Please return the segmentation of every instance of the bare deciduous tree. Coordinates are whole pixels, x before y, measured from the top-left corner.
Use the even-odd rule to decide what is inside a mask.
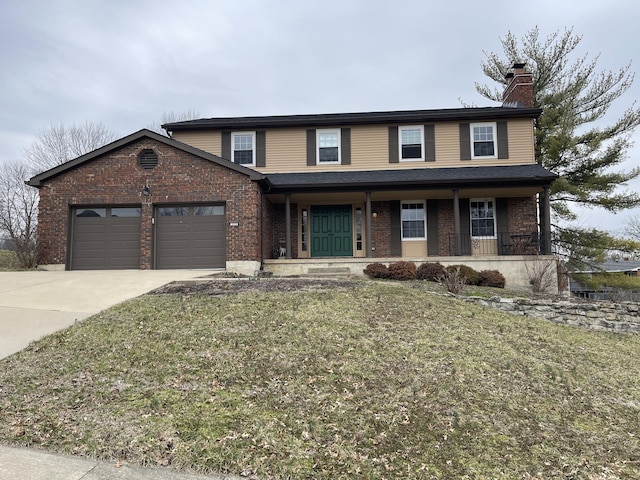
[[[55,124],[39,132],[34,143],[25,151],[24,158],[26,163],[36,171],[45,171],[103,146],[116,139],[116,134],[110,130],[103,124],[87,121],[82,124],[73,124],[69,126],[62,124]]]
[[[34,268],[37,264],[37,241],[36,236],[38,201],[38,191],[34,188],[27,186],[24,181],[30,177],[30,168],[24,163],[14,161],[3,164],[0,168],[0,230],[8,236],[21,268]]]
[[[201,118],[200,113],[194,110],[189,109],[179,113],[172,111],[164,111],[161,117],[160,122],[155,122],[147,127],[148,129],[165,136],[168,134],[161,126],[165,124],[178,122],[198,119]]]

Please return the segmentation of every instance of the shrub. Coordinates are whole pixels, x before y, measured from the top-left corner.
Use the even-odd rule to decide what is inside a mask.
[[[388,269],[390,277],[395,280],[412,280],[416,278],[416,273],[417,271],[415,263],[411,262],[403,261],[398,261],[390,264]]]
[[[364,274],[371,278],[389,278],[389,270],[387,266],[383,264],[379,263],[373,263],[368,265],[363,271]]]
[[[422,280],[435,281],[439,282],[441,278],[445,273],[445,269],[442,264],[438,263],[431,262],[427,262],[420,265],[417,269],[416,278]]]
[[[459,276],[464,280],[465,284],[470,285],[478,285],[480,278],[479,274],[476,270],[471,267],[464,265],[451,265],[445,268],[448,272],[452,272],[459,269]]]
[[[443,274],[440,278],[441,283],[444,285],[447,291],[455,295],[461,294],[464,288],[465,284],[465,280],[461,274],[461,265],[454,265],[446,268]]]
[[[478,285],[481,286],[493,287],[500,288],[504,288],[506,283],[505,278],[498,270],[483,270],[479,272],[479,280]]]

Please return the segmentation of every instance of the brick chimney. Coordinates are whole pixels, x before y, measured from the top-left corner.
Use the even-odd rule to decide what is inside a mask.
[[[533,79],[533,75],[529,72],[525,72],[525,63],[513,63],[513,72],[508,73],[505,78],[508,82],[503,94],[503,106],[533,108],[534,104]]]

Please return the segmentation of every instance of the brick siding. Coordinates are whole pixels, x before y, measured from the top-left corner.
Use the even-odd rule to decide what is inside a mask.
[[[225,202],[227,229],[226,260],[261,260],[261,202],[260,187],[247,176],[151,139],[142,139],[52,178],[40,188],[39,221],[38,231],[42,264],[58,264],[67,262],[67,238],[70,233],[69,220],[71,206],[108,205],[141,205],[141,252],[140,269],[149,269],[152,265],[152,242],[153,234],[152,217],[154,205],[163,204],[181,204],[203,202]],[[137,165],[137,156],[143,149],[153,149],[158,156],[158,166],[146,171]],[[141,193],[145,185],[149,186],[152,196],[144,197]],[[237,222],[238,226],[228,226],[232,222]]]

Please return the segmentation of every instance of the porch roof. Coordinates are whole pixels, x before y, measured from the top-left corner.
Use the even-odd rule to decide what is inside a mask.
[[[298,191],[344,191],[385,190],[435,188],[484,187],[512,187],[516,186],[529,187],[542,187],[549,186],[559,176],[537,164],[526,165],[437,168],[403,169],[393,170],[287,173],[265,174],[264,179],[271,193],[282,193]]]

